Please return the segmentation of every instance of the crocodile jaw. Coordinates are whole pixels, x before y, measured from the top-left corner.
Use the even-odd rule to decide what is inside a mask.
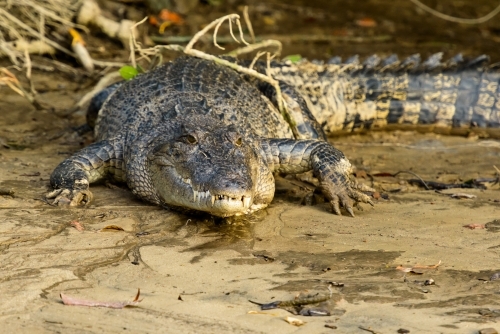
[[[213,193],[209,190],[201,191],[194,190],[190,180],[184,183],[190,186],[193,194],[192,202],[194,206],[198,206],[197,210],[201,209],[213,215],[226,217],[228,216],[247,213],[252,204],[252,197],[250,192],[246,192],[244,195],[238,194],[231,194]]]
[[[227,189],[217,191],[212,189],[202,190],[202,186],[194,184],[190,179],[180,177],[175,171],[175,169],[169,166],[162,166],[152,173],[157,194],[161,203],[167,206],[183,207],[183,208],[206,212],[212,215],[220,217],[227,217],[246,214],[255,211],[253,203],[254,189],[239,189],[235,186],[232,191]]]

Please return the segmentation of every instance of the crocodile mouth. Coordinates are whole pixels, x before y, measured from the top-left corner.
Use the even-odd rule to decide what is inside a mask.
[[[193,201],[200,204],[207,203],[209,198],[212,206],[217,206],[217,204],[226,203],[230,203],[236,205],[240,203],[243,208],[249,208],[251,204],[251,196],[239,196],[233,197],[232,195],[216,194],[212,194],[209,190],[205,191],[199,191],[193,190]]]
[[[252,202],[252,197],[249,193],[251,191],[235,191],[241,194],[231,193],[229,191],[225,191],[195,190],[190,179],[183,178],[182,180],[185,185],[189,187],[192,192],[192,202],[194,202],[194,206],[204,211],[219,215],[224,215],[238,213],[243,213],[250,209]]]

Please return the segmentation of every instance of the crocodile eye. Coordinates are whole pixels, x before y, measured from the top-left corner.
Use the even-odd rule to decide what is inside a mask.
[[[186,135],[185,137],[188,143],[193,144],[194,144],[198,141],[197,140],[194,136],[190,135]]]
[[[239,137],[235,140],[234,144],[237,146],[241,146],[242,144],[242,139],[243,138]]]

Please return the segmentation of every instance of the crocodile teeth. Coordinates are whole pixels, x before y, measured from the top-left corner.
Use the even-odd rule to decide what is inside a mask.
[[[198,191],[197,191],[193,189],[193,201],[196,202],[198,197]]]
[[[215,195],[211,195],[211,202],[212,206],[213,206],[216,200],[216,196]]]
[[[251,197],[249,197],[243,196],[243,205],[246,209],[247,208],[250,206]]]

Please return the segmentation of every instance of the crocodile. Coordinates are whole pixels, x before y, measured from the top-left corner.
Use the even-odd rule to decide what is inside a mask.
[[[327,135],[336,135],[366,130],[389,129],[402,129],[428,131],[449,134],[466,134],[474,132],[486,137],[500,138],[500,79],[499,64],[489,65],[489,57],[484,55],[471,59],[466,59],[459,54],[442,63],[443,52],[432,55],[423,62],[419,54],[415,54],[400,62],[396,54],[383,59],[375,55],[369,57],[361,64],[358,56],[354,56],[342,63],[340,57],[333,57],[327,63],[302,61],[296,64],[286,63],[276,63],[270,69],[270,74],[276,79],[291,85],[304,97],[310,110]]]
[[[127,183],[133,193],[144,200],[175,210],[202,212],[221,217],[248,214],[268,206],[274,195],[274,174],[297,174],[311,171],[319,182],[319,189],[330,204],[333,213],[341,215],[341,207],[354,217],[353,208],[359,203],[374,204],[350,175],[353,168],[343,153],[326,141],[327,134],[379,128],[393,124],[427,124],[440,128],[454,128],[499,130],[498,72],[485,68],[483,57],[468,63],[457,56],[443,65],[438,54],[421,64],[415,55],[402,62],[392,57],[383,60],[374,56],[361,64],[354,59],[342,64],[335,59],[328,64],[307,62],[273,62],[269,68],[264,64],[258,63],[255,69],[272,75],[277,81],[294,122],[286,122],[277,109],[276,91],[271,85],[210,61],[184,56],[128,81],[110,87],[94,98],[91,104],[89,118],[95,125],[95,142],[62,162],[52,173],[50,181],[54,190],[46,196],[56,204],[85,205],[93,199],[89,184],[108,178]]]

